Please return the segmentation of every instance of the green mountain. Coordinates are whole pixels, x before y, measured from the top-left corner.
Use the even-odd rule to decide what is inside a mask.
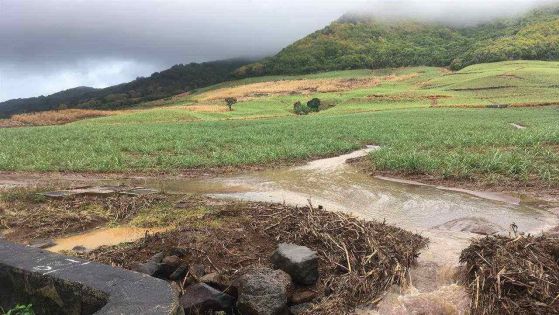
[[[7,117],[15,114],[65,108],[106,109],[116,109],[129,107],[142,102],[164,98],[193,90],[202,87],[233,79],[232,72],[236,69],[252,61],[237,59],[233,60],[218,61],[202,63],[180,64],[163,71],[154,73],[148,78],[138,78],[131,82],[100,89],[85,87],[79,87],[63,91],[47,96],[11,100],[0,103],[0,117]]]
[[[326,27],[290,45],[274,56],[257,63],[245,66],[237,70],[236,75],[241,77],[268,74],[296,74],[335,70],[394,67],[423,65],[432,66],[447,66],[455,70],[474,64],[518,59],[535,60],[559,60],[559,5],[537,9],[521,17],[497,20],[490,23],[467,27],[460,27],[441,24],[412,21],[387,21],[365,16],[347,15]]]

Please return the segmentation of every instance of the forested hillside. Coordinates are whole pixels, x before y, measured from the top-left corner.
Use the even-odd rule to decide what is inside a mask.
[[[128,107],[138,103],[167,97],[231,79],[233,71],[243,65],[248,64],[248,60],[228,60],[203,63],[179,64],[164,71],[153,73],[150,77],[137,79],[131,82],[102,89],[97,89],[86,87],[79,87],[56,93],[49,96],[43,96],[24,99],[17,99],[0,103],[0,118],[20,113],[43,111],[62,108],[107,109],[116,109]]]
[[[472,64],[520,59],[535,60],[559,60],[559,5],[535,10],[521,17],[500,20],[485,24],[469,27],[457,27],[440,24],[410,21],[385,21],[365,16],[347,15],[323,29],[308,36],[287,47],[275,56],[254,64],[243,67],[235,73],[239,76],[250,76],[268,74],[296,74],[335,70],[425,65],[432,66],[448,66],[456,70]]]

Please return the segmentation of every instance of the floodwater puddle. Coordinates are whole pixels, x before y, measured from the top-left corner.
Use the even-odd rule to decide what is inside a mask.
[[[502,193],[497,192],[481,191],[477,191],[466,189],[449,187],[433,185],[423,183],[415,181],[388,177],[382,176],[375,176],[375,178],[383,180],[388,181],[405,184],[418,186],[431,187],[436,188],[442,190],[451,191],[468,194],[479,198],[502,202],[517,205],[521,204],[521,199],[519,198]]]
[[[429,246],[420,253],[418,268],[411,273],[421,274],[427,265],[433,275],[410,285],[406,290],[392,294],[379,308],[411,311],[416,306],[427,303],[427,309],[456,309],[460,313],[467,309],[469,302],[465,290],[451,279],[442,277],[442,281],[432,278],[456,269],[461,251],[468,246],[472,237],[495,233],[508,234],[512,223],[518,227],[518,231],[536,234],[559,225],[559,219],[556,214],[535,208],[517,198],[502,194],[436,186],[411,181],[380,177],[372,177],[347,164],[348,159],[363,157],[380,147],[368,146],[363,149],[337,157],[316,160],[301,166],[289,167],[249,172],[239,175],[225,175],[212,178],[146,177],[98,180],[97,185],[121,185],[149,187],[168,193],[190,193],[205,194],[219,198],[249,201],[283,203],[302,206],[311,203],[315,206],[322,206],[329,210],[347,212],[363,219],[382,221],[421,234],[430,240]],[[58,245],[50,249],[54,251],[70,250],[75,246],[83,246],[90,249],[103,245],[112,245],[139,239],[146,233],[146,229],[122,228],[99,230],[55,241]],[[431,281],[436,282],[436,287],[425,287],[420,284]]]
[[[142,228],[121,226],[121,227],[98,229],[80,234],[68,237],[57,239],[54,242],[56,245],[47,249],[50,251],[55,252],[69,251],[79,246],[84,248],[87,250],[92,250],[102,246],[110,246],[128,242],[133,242],[144,237],[147,234],[151,234],[161,232],[165,232],[169,228]]]

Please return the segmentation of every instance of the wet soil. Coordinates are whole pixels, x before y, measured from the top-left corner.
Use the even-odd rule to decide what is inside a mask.
[[[358,220],[349,216],[311,208],[297,208],[279,204],[230,201],[226,202],[209,199],[192,198],[185,201],[192,207],[212,205],[207,215],[200,219],[197,226],[185,225],[169,232],[152,235],[134,243],[113,247],[102,247],[86,255],[86,258],[126,268],[133,268],[139,262],[144,262],[157,253],[162,252],[166,254],[181,253],[183,262],[189,265],[203,265],[205,272],[218,272],[232,279],[244,268],[253,265],[270,265],[269,259],[279,243],[284,242],[300,244],[317,251],[320,259],[320,282],[316,285],[300,289],[315,291],[319,297],[312,314],[345,313],[359,304],[374,299],[392,285],[397,285],[407,278],[407,273],[419,251],[427,242],[423,237],[382,223]],[[348,235],[352,235],[354,242],[348,242]]]
[[[172,198],[159,194],[140,196],[117,195],[111,196],[93,196],[89,195],[75,196],[59,199],[53,199],[40,195],[37,190],[19,190],[2,194],[0,201],[0,230],[3,238],[20,243],[28,244],[35,240],[59,238],[66,236],[83,233],[108,224],[125,224],[145,209],[150,209],[166,202]]]
[[[347,165],[346,161],[359,159],[376,147],[369,147],[343,156],[314,161],[300,166],[247,171],[241,174],[234,172],[213,176],[206,174],[199,178],[184,176],[132,176],[104,175],[96,178],[88,175],[73,174],[53,175],[47,181],[61,185],[104,184],[138,185],[163,190],[169,195],[204,194],[225,200],[218,202],[227,205],[239,204],[232,200],[246,201],[258,207],[293,207],[313,204],[331,210],[350,213],[366,220],[376,220],[419,233],[430,240],[430,246],[421,252],[417,269],[412,269],[412,275],[425,273],[425,265],[429,268],[431,276],[405,284],[403,289],[394,291],[381,302],[379,309],[390,310],[394,314],[421,309],[448,310],[452,313],[466,313],[469,300],[464,287],[457,285],[457,279],[443,276],[442,281],[438,280],[440,275],[453,274],[459,270],[458,259],[461,251],[469,245],[472,238],[479,238],[482,234],[509,233],[512,223],[522,232],[539,233],[559,224],[558,214],[550,210],[559,208],[559,192],[555,189],[537,186],[529,187],[504,186],[491,188],[491,192],[484,191],[486,187],[479,183],[460,183],[419,176],[402,180],[400,174],[382,173],[392,178],[375,178],[361,172],[359,168]],[[258,239],[268,243],[267,238],[260,234],[245,236],[248,242],[256,242],[255,247],[237,239],[238,235],[245,235],[247,226],[254,224],[254,218],[245,222],[245,215],[225,215],[207,217],[219,220],[206,227],[188,225],[180,227],[174,235],[146,239],[124,247],[108,248],[93,252],[90,258],[126,267],[130,263],[148,259],[155,249],[204,241],[192,251],[204,253],[203,260],[215,269],[225,268],[212,260],[221,259],[225,264],[229,258],[233,265],[244,266],[240,257],[258,262],[263,259],[243,251],[238,260],[230,259],[227,244],[222,252],[221,239],[233,240],[229,245],[240,243],[250,251],[269,252],[272,246],[259,248]],[[36,185],[45,181],[39,174],[28,177],[15,173],[5,178],[5,182],[19,182],[23,185]],[[223,257],[215,257],[202,247],[217,248]],[[256,225],[255,233],[268,227]],[[430,281],[436,286],[424,285]],[[179,243],[183,236],[186,242]]]

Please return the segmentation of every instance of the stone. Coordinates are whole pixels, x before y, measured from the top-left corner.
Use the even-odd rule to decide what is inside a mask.
[[[318,268],[318,257],[315,251],[313,251],[307,247],[291,244],[283,243],[278,246],[278,249],[272,254],[271,261],[275,269],[280,269],[288,273],[296,283],[303,285],[312,285],[316,283],[319,277]]]
[[[310,302],[317,298],[318,294],[317,292],[309,290],[304,290],[306,291],[298,291],[294,292],[290,300],[291,304],[301,304],[305,303]]]
[[[163,252],[159,252],[151,257],[149,261],[151,261],[157,263],[161,263],[162,261],[166,256]]]
[[[234,298],[215,289],[203,283],[199,283],[186,287],[183,295],[180,299],[180,305],[184,308],[185,314],[205,314],[214,311],[218,311],[233,312],[234,304]]]
[[[72,251],[76,253],[77,254],[78,254],[82,255],[87,253],[88,251],[88,249],[86,247],[82,246],[76,246],[72,248]]]
[[[139,273],[94,262],[88,262],[82,259],[60,255],[47,251],[20,245],[5,241],[0,241],[0,306],[8,309],[18,302],[25,303],[33,303],[33,309],[39,314],[111,314],[174,315],[183,314],[179,304],[179,298],[168,283]],[[59,297],[63,303],[61,306]]]
[[[200,282],[204,283],[221,291],[223,291],[229,287],[231,283],[227,283],[227,281],[224,276],[216,272],[214,272],[206,275],[200,278]]]
[[[205,274],[206,276],[205,267],[205,266],[200,264],[196,264],[189,267],[189,273],[198,280],[204,276]]]
[[[162,272],[162,268],[163,264],[161,263],[164,258],[165,258],[165,254],[161,252],[152,256],[147,262],[142,264],[140,263],[133,267],[133,270],[142,273],[146,274],[153,277],[160,277],[160,276]]]
[[[287,304],[292,288],[291,278],[288,274],[281,270],[274,270],[264,267],[252,267],[234,281],[233,286],[237,289],[238,295],[238,299],[236,305],[240,313],[246,315],[273,315],[286,314],[288,311]]]
[[[175,247],[170,250],[170,254],[173,255],[177,256],[182,258],[188,254],[188,250],[184,248],[176,247]]]
[[[163,278],[167,278],[174,273],[174,272],[181,264],[181,259],[177,256],[166,256],[161,262],[160,264],[159,277]]]
[[[186,275],[188,271],[188,265],[184,264],[181,264],[169,277],[170,280],[175,281],[181,281]]]
[[[298,315],[302,314],[311,309],[312,305],[311,303],[303,303],[305,304],[300,304],[291,306],[289,309],[289,313],[292,315]]]
[[[482,235],[491,235],[506,231],[503,228],[483,218],[477,217],[465,217],[449,221],[441,225],[435,227],[436,229],[445,230],[465,232]]]
[[[30,247],[34,248],[43,249],[55,246],[57,244],[51,239],[35,239],[37,240],[32,240],[29,244]]]
[[[132,269],[135,271],[146,274],[150,276],[155,277],[158,275],[160,268],[160,264],[153,261],[149,261],[145,263],[139,263],[135,265]]]

